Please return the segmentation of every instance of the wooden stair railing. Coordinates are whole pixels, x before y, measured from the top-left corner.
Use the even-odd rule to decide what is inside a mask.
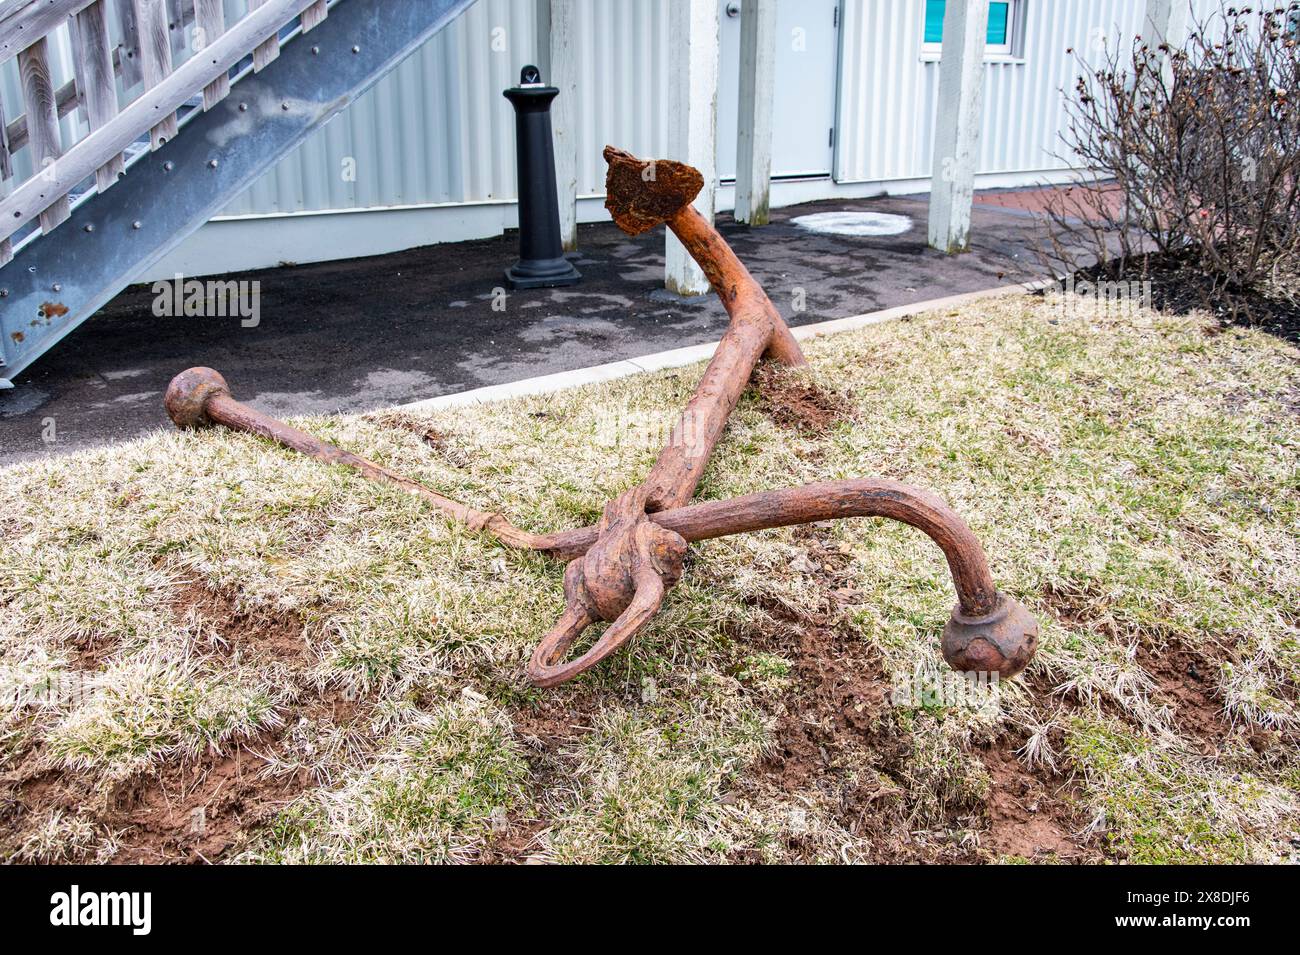
[[[8,184],[0,204],[0,266],[11,260],[14,237],[28,223],[38,219],[41,234],[48,234],[69,218],[69,193],[93,174],[98,192],[106,191],[124,172],[124,150],[148,131],[153,151],[178,134],[178,109],[200,94],[208,111],[230,93],[230,72],[251,56],[255,72],[275,59],[283,29],[298,17],[304,32],[320,25],[329,10],[326,0],[250,0],[247,12],[227,26],[221,0],[18,0],[0,16],[0,65],[16,55],[22,80],[22,113],[7,119],[0,103],[0,177]],[[67,30],[73,51],[74,79],[56,89],[51,76],[49,44],[55,33]],[[64,151],[61,144],[59,120],[79,107],[84,112],[88,133]],[[15,181],[12,155],[25,147],[30,150],[29,176]],[[139,93],[124,104],[119,101],[119,80],[127,93],[139,86]],[[115,21],[119,39],[115,44],[110,23]]]
[[[471,5],[475,0],[249,0],[237,16],[230,0],[0,0],[0,68],[21,73],[21,95],[0,96],[0,389],[11,388],[13,379],[275,166],[284,157]],[[311,39],[293,39],[309,29]]]

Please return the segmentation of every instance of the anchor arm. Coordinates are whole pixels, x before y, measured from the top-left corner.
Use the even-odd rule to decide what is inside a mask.
[[[750,494],[728,500],[708,502],[649,515],[651,520],[690,542],[775,527],[853,517],[884,517],[921,529],[945,554],[958,599],[943,633],[942,653],[954,671],[996,673],[1002,678],[1014,677],[1028,665],[1037,648],[1038,624],[1025,607],[996,588],[982,546],[967,524],[936,494],[887,479],[853,479]]]
[[[997,603],[997,592],[981,546],[967,524],[936,494],[892,480],[868,478],[816,483],[784,489],[760,492],[725,500],[705,502],[650,515],[651,520],[692,542],[747,532],[832,519],[860,517],[882,517],[902,522],[923,531],[941,548],[947,560],[963,612],[977,616],[990,612]]]
[[[938,495],[897,481],[866,478],[817,483],[796,487],[755,493],[725,500],[705,502],[648,514],[649,521],[689,542],[817,521],[863,517],[887,518],[915,527],[931,538],[945,556],[958,600],[944,631],[943,650],[946,661],[957,671],[996,673],[1007,679],[1024,670],[1037,648],[1038,624],[1022,605],[996,588],[982,545],[969,527]],[[600,534],[598,527],[568,532],[573,547],[595,546]]]
[[[563,656],[583,630],[600,618],[580,600],[570,600],[561,618],[536,647],[528,666],[528,674],[531,682],[538,687],[547,688],[563,683],[590,668],[617,650],[645,626],[661,606],[666,593],[665,583],[648,563],[639,563],[635,572],[636,589],[630,603],[590,648],[577,659],[561,663]],[[569,567],[578,567],[582,561],[576,560]],[[570,575],[566,571],[566,592]]]

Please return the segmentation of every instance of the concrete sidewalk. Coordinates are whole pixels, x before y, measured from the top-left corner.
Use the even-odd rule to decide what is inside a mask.
[[[502,271],[515,257],[515,236],[420,248],[387,256],[245,273],[231,278],[260,281],[260,324],[245,329],[238,318],[155,318],[152,292],[147,286],[130,288],[0,394],[0,464],[129,438],[168,424],[161,396],[174,373],[193,365],[211,365],[226,375],[237,397],[275,416],[367,410],[717,340],[726,325],[726,314],[713,296],[685,302],[662,292],[663,230],[632,239],[605,223],[582,226],[576,263],[585,281],[574,288],[507,293],[501,300]],[[925,247],[926,196],[812,203],[774,211],[772,225],[752,231],[720,215],[719,228],[792,326],[803,325],[1038,278],[1032,251],[1038,223],[1003,192],[997,203],[975,204],[971,253],[949,258]],[[790,223],[795,216],[838,210],[864,210],[909,216],[913,226],[900,236],[870,237],[812,234]]]

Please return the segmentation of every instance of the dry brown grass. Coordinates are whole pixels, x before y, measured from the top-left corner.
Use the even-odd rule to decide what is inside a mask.
[[[527,653],[561,609],[561,566],[447,524],[411,498],[240,435],[163,433],[122,446],[3,470],[0,677],[0,847],[11,860],[666,861],[1043,860],[1248,861],[1292,856],[1296,836],[1300,469],[1297,350],[1264,336],[1146,312],[1066,318],[1026,297],[820,340],[809,347],[812,371],[786,388],[835,396],[835,412],[815,428],[792,427],[752,392],[741,402],[700,492],[709,498],[821,479],[883,474],[943,494],[983,538],[999,582],[1040,615],[1043,650],[1023,680],[964,702],[938,695],[937,642],[953,596],[937,551],[909,528],[862,519],[701,543],[658,620],[625,651],[576,683],[539,693],[521,677]],[[609,421],[658,421],[685,400],[699,372],[693,367],[450,414],[309,419],[310,429],[477,506],[501,507],[520,525],[542,531],[594,521],[606,499],[639,480],[655,456],[653,440],[608,441]]]

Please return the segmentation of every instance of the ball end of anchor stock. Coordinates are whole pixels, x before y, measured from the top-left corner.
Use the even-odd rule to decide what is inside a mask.
[[[207,413],[208,400],[217,395],[230,395],[228,384],[220,373],[211,368],[199,366],[190,368],[176,375],[169,385],[164,398],[164,403],[169,417],[179,428],[186,429],[206,427],[212,424]]]
[[[1000,679],[1009,679],[1021,673],[1031,660],[1037,648],[1039,627],[1037,622],[1024,606],[1006,595],[1000,595],[999,602],[992,612],[984,616],[967,616],[957,605],[943,631],[942,649],[945,660],[955,670],[961,672],[998,673]]]

